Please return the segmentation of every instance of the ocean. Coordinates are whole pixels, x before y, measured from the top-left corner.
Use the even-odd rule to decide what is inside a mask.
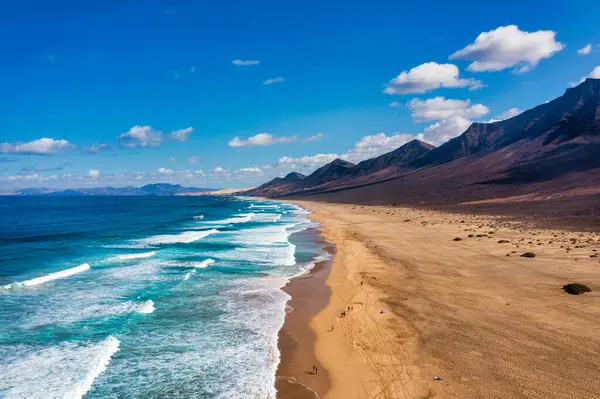
[[[295,205],[242,198],[186,197],[0,197],[0,398],[275,398],[275,373],[278,362],[277,334],[283,323],[289,296],[281,290],[290,278],[305,273],[318,261],[327,257],[314,223],[307,218],[308,212]]]

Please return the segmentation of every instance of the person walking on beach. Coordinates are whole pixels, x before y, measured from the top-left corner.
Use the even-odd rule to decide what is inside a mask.
[[[315,366],[315,374],[318,374],[318,368],[319,367]]]

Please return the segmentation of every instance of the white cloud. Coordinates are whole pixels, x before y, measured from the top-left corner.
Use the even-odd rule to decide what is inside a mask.
[[[219,173],[224,173],[225,171],[225,169],[219,166],[216,167],[216,168],[212,170],[212,172]]]
[[[243,66],[258,65],[260,64],[260,60],[243,60],[237,59],[232,61],[233,64],[239,66]]]
[[[429,126],[424,129],[423,136],[424,140],[430,143],[438,145],[447,141],[452,138],[462,134],[472,123],[472,121],[462,116],[453,116],[455,117],[448,118]]]
[[[280,76],[279,77],[271,78],[264,81],[263,82],[264,85],[268,85],[276,83],[279,83],[285,81],[285,78]]]
[[[440,88],[463,88],[468,87],[472,90],[478,89],[484,87],[480,81],[473,79],[461,79],[458,67],[453,64],[439,64],[435,62],[425,63],[413,68],[409,71],[403,71],[397,77],[393,79],[385,86],[384,93],[389,94],[400,94],[423,93]]]
[[[155,130],[150,126],[144,126],[136,125],[126,132],[118,136],[118,138],[123,146],[128,148],[149,147],[159,147],[162,140],[162,132]]]
[[[106,149],[108,149],[108,144],[96,144],[98,145],[87,146],[89,147],[84,147],[83,151],[91,154],[95,154]]]
[[[574,87],[584,82],[587,78],[600,79],[600,65],[594,68],[589,74],[581,78],[579,82],[570,82],[570,87]]]
[[[590,54],[592,51],[592,47],[591,43],[588,43],[587,45],[582,48],[577,50],[577,53],[580,55],[584,56]]]
[[[98,178],[101,174],[100,170],[89,170],[87,175],[93,178]]]
[[[460,116],[467,118],[478,118],[490,112],[489,108],[482,104],[477,104],[471,105],[470,100],[445,99],[444,97],[436,97],[431,99],[423,100],[416,98],[411,100],[408,105],[412,112],[412,118],[416,121],[420,122],[446,119],[451,117]]]
[[[305,139],[304,138],[304,142],[310,142],[318,140],[322,138],[323,137],[323,133],[320,132],[316,134]]]
[[[238,169],[238,172],[247,173],[253,173],[262,174],[263,172],[260,168],[256,167],[250,167],[246,168],[242,168]]]
[[[488,123],[492,123],[502,121],[508,119],[509,119],[522,113],[524,111],[518,108],[511,108],[499,115],[486,122]]]
[[[172,163],[176,162],[176,158],[175,157],[171,157],[167,159],[169,163],[170,162]]]
[[[195,164],[196,163],[201,159],[197,156],[193,156],[189,158],[188,158],[187,162],[191,164]]]
[[[393,101],[387,105],[394,108],[398,108],[402,107],[402,104],[400,102],[396,101]]]
[[[388,136],[384,133],[377,133],[379,134],[370,135],[362,137],[358,142],[356,142],[354,147],[340,157],[354,163],[380,155],[394,150],[414,139],[423,139],[422,135],[415,135],[408,133],[396,133]]]
[[[159,174],[167,176],[173,175],[173,170],[160,167],[157,171]]]
[[[118,136],[122,146],[130,148],[151,147],[159,147],[163,139],[163,132],[154,129],[150,126],[144,126],[136,125],[126,132]],[[190,134],[195,130],[191,127],[172,131],[168,136],[169,140],[176,141],[187,141]]]
[[[281,157],[275,166],[279,170],[297,170],[308,173],[314,169],[324,165],[338,158],[342,159],[355,163],[392,151],[414,139],[423,139],[423,134],[416,135],[405,133],[398,133],[388,136],[382,133],[362,137],[359,141],[355,143],[354,147],[342,154],[337,154],[333,153],[325,154],[321,153],[310,156],[296,157]]]
[[[336,154],[318,154],[311,156],[307,156],[295,158],[289,157],[282,157],[277,161],[277,166],[291,166],[293,169],[297,166],[303,167],[307,167],[311,168],[319,166],[319,167],[334,160],[340,156]]]
[[[24,154],[47,155],[57,153],[73,147],[67,140],[57,140],[50,138],[42,138],[26,143],[0,143],[0,153],[19,153]]]
[[[236,137],[229,141],[228,145],[231,147],[245,147],[264,146],[268,146],[279,143],[289,143],[293,142],[297,140],[297,136],[289,136],[275,137],[268,133],[261,133],[243,140],[236,136]]]
[[[169,139],[173,141],[179,141],[181,142],[186,141],[189,139],[189,135],[195,130],[191,127],[186,127],[188,128],[180,129],[171,132],[169,136]]]
[[[449,59],[464,59],[472,62],[467,69],[474,72],[491,71],[497,71],[513,67],[513,72],[520,73],[527,72],[536,66],[540,60],[551,57],[555,53],[562,50],[566,45],[555,40],[556,32],[543,30],[532,32],[521,31],[516,25],[500,26],[494,30],[480,33],[474,43],[450,55]]]

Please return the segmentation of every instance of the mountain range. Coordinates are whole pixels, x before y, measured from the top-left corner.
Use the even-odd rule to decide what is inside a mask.
[[[244,194],[271,197],[302,198],[350,203],[391,204],[416,204],[436,206],[486,209],[491,211],[512,208],[527,210],[526,214],[535,215],[541,206],[558,218],[567,206],[569,214],[590,218],[600,224],[600,212],[591,212],[600,207],[600,79],[589,78],[577,86],[569,89],[561,96],[506,120],[488,123],[474,123],[462,134],[437,147],[415,139],[391,152],[354,164],[338,159],[318,169],[309,175],[291,174],[281,179],[275,179]]]
[[[194,193],[210,192],[213,189],[186,187],[176,184],[156,183],[158,184],[150,184],[140,187],[136,187],[130,186],[122,188],[117,188],[109,186],[103,187],[68,189],[62,190],[58,189],[40,188],[28,188],[17,190],[9,194],[16,195],[27,195],[64,196],[165,196],[180,195]]]

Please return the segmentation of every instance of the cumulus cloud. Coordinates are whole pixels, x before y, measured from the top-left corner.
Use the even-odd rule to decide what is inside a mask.
[[[574,87],[584,82],[587,78],[600,79],[600,65],[594,68],[590,73],[582,77],[579,81],[580,82],[570,82],[570,87]]]
[[[264,85],[268,85],[276,83],[280,83],[285,81],[285,78],[280,76],[279,77],[271,78],[264,81],[263,82]]]
[[[466,79],[460,78],[460,73],[458,67],[453,64],[439,64],[435,62],[425,63],[413,68],[409,71],[403,71],[395,78],[390,81],[384,88],[384,93],[389,94],[400,94],[423,93],[442,88],[463,88],[467,87],[472,90],[478,89],[484,87],[480,81],[473,79]]]
[[[198,156],[193,156],[187,159],[187,161],[188,163],[193,164],[197,163],[200,159]]]
[[[387,105],[394,108],[398,108],[402,107],[402,104],[400,102],[396,101],[393,101]]]
[[[592,71],[591,73],[586,76],[589,78],[600,79],[600,66],[596,66]]]
[[[100,152],[109,148],[108,144],[97,144],[95,145],[84,147],[83,151],[87,153],[94,154],[96,154]]]
[[[285,156],[280,158],[277,163],[277,166],[290,166],[294,169],[296,166],[303,167],[313,168],[316,167],[321,166],[334,160],[340,156],[336,154],[317,154],[312,156],[307,156],[294,158]]]
[[[174,163],[176,162],[176,158],[175,157],[171,157],[167,159],[168,161],[169,162]]]
[[[359,141],[355,143],[354,147],[341,156],[342,158],[354,163],[392,151],[414,139],[423,139],[423,135],[415,135],[408,133],[397,133],[389,135],[389,136],[384,133],[379,133],[377,134],[364,136]]]
[[[304,142],[310,142],[318,140],[322,138],[323,137],[323,133],[320,132],[316,134],[305,139],[304,138]]]
[[[154,129],[150,126],[144,126],[136,125],[126,132],[118,136],[122,146],[130,148],[151,147],[159,147],[163,140],[163,132]],[[190,134],[195,130],[191,127],[187,127],[187,128],[175,130],[168,134],[168,139],[174,141],[187,141]]]
[[[157,172],[162,175],[167,176],[173,175],[174,171],[173,170],[161,167],[161,168],[158,169]]]
[[[490,109],[482,104],[471,104],[470,100],[445,99],[444,97],[436,97],[431,99],[423,100],[416,98],[411,100],[408,105],[412,112],[412,116],[413,120],[420,122],[446,119],[451,117],[460,116],[467,118],[478,118],[489,113]]]
[[[0,153],[15,153],[41,155],[48,155],[58,153],[73,147],[67,140],[57,140],[50,138],[42,138],[26,143],[19,142],[15,143],[0,143]]]
[[[237,136],[228,142],[229,147],[245,147],[264,146],[268,146],[279,143],[289,143],[293,142],[297,140],[297,136],[289,136],[275,137],[268,133],[261,133],[244,140],[241,139]]]
[[[169,134],[169,139],[173,141],[178,141],[183,142],[188,140],[190,135],[194,130],[192,127],[187,127],[187,128],[175,130]]]
[[[128,148],[149,147],[159,147],[162,141],[162,132],[155,130],[150,126],[144,126],[136,125],[126,132],[118,136],[118,138],[123,146]]]
[[[577,50],[577,53],[580,55],[584,56],[590,54],[592,51],[592,47],[591,43],[588,43],[587,45],[582,48]]]
[[[93,178],[98,178],[101,174],[100,170],[89,170],[87,175]]]
[[[219,173],[224,173],[225,171],[225,169],[219,166],[218,166],[212,170],[212,172]]]
[[[499,115],[489,120],[487,123],[491,123],[501,121],[508,119],[509,119],[522,113],[524,111],[518,108],[511,108]]]
[[[243,66],[258,65],[260,64],[260,60],[247,60],[235,59],[237,60],[233,60],[232,63],[233,64],[237,66]]]
[[[494,30],[480,33],[474,43],[450,55],[450,59],[462,59],[472,61],[467,69],[474,72],[491,71],[497,71],[514,67],[513,72],[520,73],[526,72],[532,69],[543,59],[548,58],[565,47],[565,45],[555,40],[556,32],[540,30],[535,32],[521,31],[516,25],[500,26]]]
[[[424,141],[438,145],[447,141],[463,133],[472,123],[472,121],[462,116],[455,116],[450,118],[442,120],[425,128],[423,134]]]
[[[342,154],[330,153],[327,154],[321,153],[310,156],[296,157],[280,157],[275,167],[278,171],[285,170],[298,170],[307,173],[330,162],[338,158],[346,160],[350,162],[357,163],[366,159],[392,151],[414,139],[423,139],[423,134],[416,135],[405,133],[397,133],[388,136],[384,133],[365,136],[355,143],[354,147]]]

